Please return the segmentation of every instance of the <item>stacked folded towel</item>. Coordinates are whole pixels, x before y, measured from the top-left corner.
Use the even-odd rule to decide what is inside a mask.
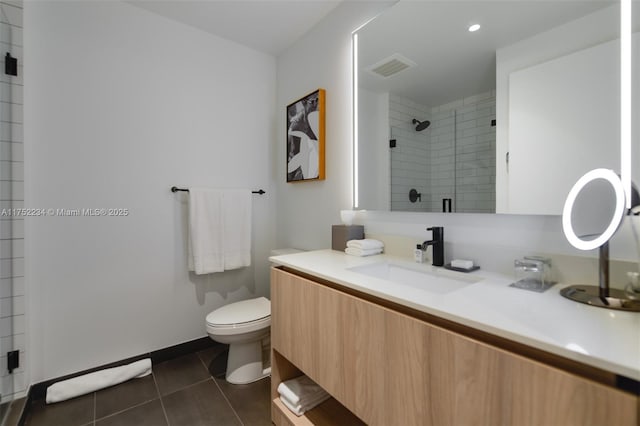
[[[296,378],[285,381],[279,384],[277,389],[283,404],[291,411],[298,416],[300,416],[329,398],[329,394],[307,376],[303,375]]]
[[[367,256],[374,255],[382,253],[384,249],[384,245],[381,241],[373,239],[364,239],[360,240],[351,240],[347,242],[347,248],[345,249],[345,253],[355,256]]]

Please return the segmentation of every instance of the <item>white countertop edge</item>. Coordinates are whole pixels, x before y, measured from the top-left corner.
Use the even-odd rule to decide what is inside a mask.
[[[371,256],[359,258],[331,250],[316,251],[270,257],[269,259],[273,264],[285,266],[385,300],[389,301],[466,326],[564,357],[568,359],[598,368],[636,380],[640,381],[640,345],[637,351],[637,368],[628,360],[633,359],[633,354],[625,359],[613,359],[595,354],[585,354],[568,348],[550,338],[523,334],[513,330],[508,326],[493,324],[489,321],[481,321],[464,316],[458,313],[439,308],[436,301],[430,304],[417,303],[409,298],[400,296],[399,291],[380,291],[372,285],[365,285],[363,281],[380,283],[386,281],[372,278],[347,270],[351,267],[384,261],[411,263],[406,260],[384,255]],[[510,277],[481,270],[473,273],[484,277],[483,283],[510,281]],[[313,256],[322,257],[325,264],[309,264]],[[558,291],[567,285],[558,284],[546,292]],[[344,261],[331,263],[336,256],[345,257]],[[640,325],[640,314],[633,313],[630,315],[637,315],[637,325]],[[638,335],[640,335],[640,328],[636,328]],[[532,293],[525,290],[518,290],[526,293]],[[621,334],[620,338],[629,338]],[[420,267],[429,266],[416,264]],[[557,298],[563,298],[558,293]],[[569,303],[577,303],[571,301],[565,300]],[[594,307],[588,309],[603,309]],[[332,258],[327,261],[327,256]]]

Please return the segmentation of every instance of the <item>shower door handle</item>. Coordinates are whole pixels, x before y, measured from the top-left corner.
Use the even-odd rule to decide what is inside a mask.
[[[451,211],[452,199],[450,198],[443,198],[442,201],[442,212],[446,213],[448,212],[450,213]]]

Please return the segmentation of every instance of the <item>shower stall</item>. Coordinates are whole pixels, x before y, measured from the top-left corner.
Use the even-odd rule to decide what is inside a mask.
[[[433,108],[430,118],[418,117],[406,123],[392,122],[390,129],[391,193],[391,210],[395,211],[495,213],[495,183],[496,169],[495,146],[495,95],[491,93],[474,97],[481,100],[465,104],[462,100],[450,108],[442,107]]]
[[[24,348],[24,316],[23,267],[24,249],[23,242],[24,216],[21,215],[24,208],[23,185],[22,104],[22,90],[23,86],[21,61],[22,55],[22,1],[3,2],[3,0],[0,4],[0,44],[3,63],[0,72],[0,424],[4,424],[13,401],[26,395],[22,356]]]

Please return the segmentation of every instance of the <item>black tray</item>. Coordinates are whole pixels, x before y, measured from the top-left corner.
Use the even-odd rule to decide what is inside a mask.
[[[466,268],[453,267],[450,263],[444,264],[444,268],[447,269],[460,272],[468,273],[480,269],[480,266],[476,265],[468,269]]]

